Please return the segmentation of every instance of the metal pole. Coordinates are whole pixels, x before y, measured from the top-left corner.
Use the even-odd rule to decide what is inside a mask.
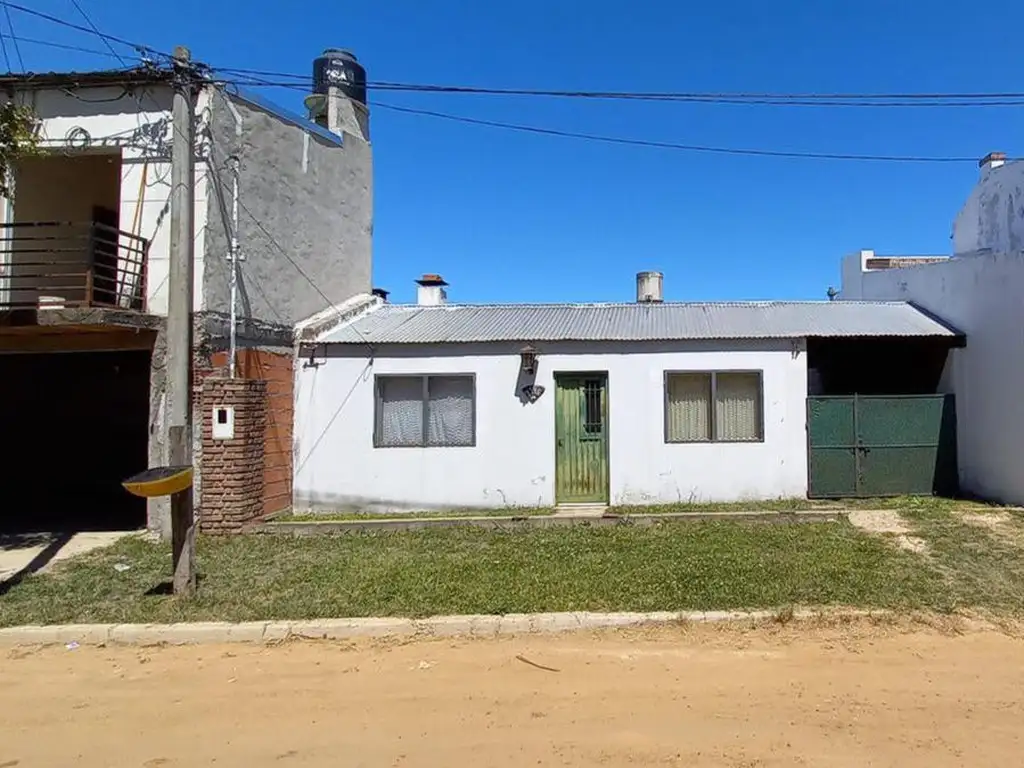
[[[194,182],[193,79],[189,49],[179,45],[174,52],[175,77],[172,119],[173,129],[170,214],[171,218],[166,359],[167,382],[166,393],[170,464],[185,466],[192,464],[191,440],[192,330],[194,251]],[[195,539],[192,487],[171,497],[171,523],[174,572],[173,587],[175,594],[191,594],[195,587],[194,551]]]

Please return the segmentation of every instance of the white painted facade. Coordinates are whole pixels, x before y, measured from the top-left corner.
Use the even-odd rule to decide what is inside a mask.
[[[150,244],[147,281],[147,312],[166,316],[170,237],[169,201],[170,195],[171,99],[172,89],[164,84],[140,88],[135,96],[126,98],[122,87],[92,87],[87,89],[88,97],[79,97],[66,89],[47,89],[27,91],[23,95],[40,121],[40,148],[45,151],[73,150],[106,155],[121,166],[119,211],[122,231],[131,232],[136,221],[134,234],[146,238]],[[203,268],[209,191],[207,164],[201,151],[195,162],[195,252],[194,307],[197,312],[203,308]],[[201,136],[203,121],[208,119],[209,93],[202,90],[197,98],[196,111],[198,125],[197,136]],[[17,187],[11,201],[0,197],[0,222],[16,220]]]
[[[538,401],[524,404],[516,394],[521,361],[517,347],[502,344],[420,345],[400,352],[394,347],[377,349],[371,361],[364,347],[339,345],[316,349],[315,365],[298,366],[295,423],[295,509],[334,510],[348,509],[401,510],[551,506],[555,503],[555,372],[607,372],[610,488],[611,504],[647,504],[708,501],[733,501],[805,496],[807,491],[806,409],[807,371],[805,345],[802,341],[696,342],[671,343],[562,343],[545,345],[535,383],[546,389]],[[375,375],[453,373],[475,375],[476,443],[474,447],[374,448]],[[664,437],[665,371],[762,370],[764,442],[667,444]]]
[[[950,351],[943,377],[942,391],[956,394],[960,482],[963,490],[1008,503],[1024,504],[1024,363],[1024,258],[1019,254],[997,253],[954,258],[945,262],[883,271],[859,271],[860,252],[845,257],[843,268],[843,299],[891,299],[911,301],[966,333],[967,347]]]
[[[1002,253],[1024,253],[1024,162],[1018,161],[983,167],[978,181],[955,220],[953,230],[953,250],[955,255],[965,255],[983,251]]]

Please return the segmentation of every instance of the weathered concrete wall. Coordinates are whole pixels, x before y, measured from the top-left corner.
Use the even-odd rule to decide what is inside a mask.
[[[1021,385],[1024,380],[1024,258],[1019,254],[1000,253],[951,259],[946,262],[885,271],[863,273],[847,284],[845,270],[842,299],[895,299],[912,301],[963,331],[967,337],[966,348],[951,350],[943,377],[943,389],[956,395],[960,478],[962,489],[985,497],[1017,504],[1024,503],[1024,473],[1020,457],[1024,454],[1024,400],[1021,396]]]
[[[980,178],[955,220],[953,230],[953,245],[955,255],[966,254],[986,249],[996,252],[1024,252],[1024,162],[1009,162],[999,167],[982,170]]]
[[[212,95],[209,133],[213,155],[204,276],[204,309],[214,312],[229,312],[229,252],[233,195],[229,157],[237,157],[240,163],[238,228],[240,245],[244,257],[239,276],[239,317],[287,326],[371,288],[372,164],[370,145],[358,137],[326,135],[324,130],[285,119],[247,99],[218,92]]]
[[[628,504],[745,500],[800,496],[807,492],[806,413],[807,373],[806,352],[787,341],[753,341],[747,343],[697,342],[670,344],[546,344],[535,381],[546,390],[534,404],[520,400],[520,361],[517,345],[449,345],[408,350],[378,349],[370,360],[365,347],[317,348],[317,367],[297,366],[295,428],[295,509],[363,508],[385,510],[468,507],[547,506],[555,501],[555,372],[608,372],[610,502]],[[476,375],[476,445],[472,447],[374,448],[375,374],[455,373]],[[664,372],[671,370],[762,370],[764,441],[760,442],[668,444],[664,436]]]

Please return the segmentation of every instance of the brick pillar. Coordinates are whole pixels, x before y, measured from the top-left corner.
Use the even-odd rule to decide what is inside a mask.
[[[264,438],[267,416],[266,381],[239,378],[233,379],[209,377],[203,380],[200,400],[202,416],[202,453],[200,463],[200,525],[203,532],[220,534],[238,532],[263,518],[265,445]],[[214,421],[216,408],[233,408],[233,438],[220,438],[214,436]]]

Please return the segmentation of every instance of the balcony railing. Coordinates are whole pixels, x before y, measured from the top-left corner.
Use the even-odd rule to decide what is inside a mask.
[[[95,222],[13,222],[0,226],[0,309],[49,309],[69,307],[105,307],[141,311],[145,310],[147,261],[149,242],[144,238]]]

